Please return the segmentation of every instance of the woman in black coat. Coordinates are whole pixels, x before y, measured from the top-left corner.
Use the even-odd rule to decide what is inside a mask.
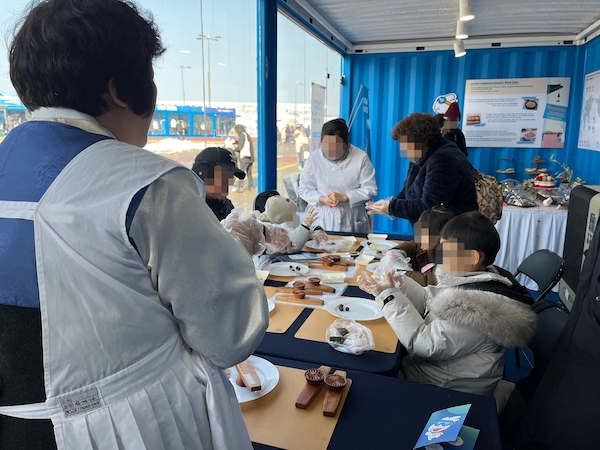
[[[383,214],[408,219],[413,225],[423,212],[435,205],[443,203],[458,215],[468,211],[477,210],[476,191],[470,165],[466,157],[456,145],[442,137],[438,121],[435,116],[424,113],[413,113],[398,123],[392,131],[392,138],[399,142],[402,156],[406,157],[411,161],[403,190],[390,200],[381,200],[367,204],[366,207],[370,214]]]

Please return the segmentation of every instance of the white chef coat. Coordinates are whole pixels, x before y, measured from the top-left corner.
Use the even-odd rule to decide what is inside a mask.
[[[365,202],[377,196],[378,190],[375,179],[375,171],[367,153],[351,144],[348,156],[344,160],[337,162],[329,161],[324,155],[321,149],[311,153],[301,174],[298,194],[308,203],[316,208],[319,216],[314,225],[319,225],[328,231],[367,233],[371,232],[371,221],[365,209]],[[330,191],[348,195],[349,202],[340,203],[335,207],[330,207],[319,202],[321,196],[326,197]]]

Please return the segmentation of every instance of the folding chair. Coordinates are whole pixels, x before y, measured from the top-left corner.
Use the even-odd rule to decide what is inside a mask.
[[[565,260],[550,250],[543,249],[535,252],[530,255],[518,266],[517,271],[514,275],[515,277],[520,274],[524,274],[535,282],[538,286],[539,294],[535,300],[537,302],[545,298],[546,296],[561,279],[564,270]],[[520,358],[519,351],[523,352],[523,355],[527,358],[526,354],[520,349],[515,349],[515,362],[517,367],[520,367]]]
[[[535,252],[530,255],[518,266],[517,271],[514,275],[515,277],[521,273],[532,279],[538,285],[538,289],[540,293],[537,297],[536,301],[543,299],[553,288],[558,283],[562,276],[564,270],[565,260],[552,251],[543,249]]]

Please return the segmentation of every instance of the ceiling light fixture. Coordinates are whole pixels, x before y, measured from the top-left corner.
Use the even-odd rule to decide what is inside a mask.
[[[456,40],[454,43],[454,49],[455,57],[457,58],[466,55],[466,49],[465,51],[463,40]]]
[[[462,21],[469,21],[475,18],[474,17],[474,16],[471,9],[471,4],[472,0],[459,0],[459,20]]]
[[[468,30],[468,26],[467,22],[459,20],[458,19],[457,24],[455,38],[458,39],[466,39],[469,37]]]

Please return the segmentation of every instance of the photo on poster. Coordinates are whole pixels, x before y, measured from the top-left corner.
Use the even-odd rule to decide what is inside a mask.
[[[570,78],[524,78],[477,80],[467,80],[466,85],[462,128],[468,147],[564,148],[570,90]]]

